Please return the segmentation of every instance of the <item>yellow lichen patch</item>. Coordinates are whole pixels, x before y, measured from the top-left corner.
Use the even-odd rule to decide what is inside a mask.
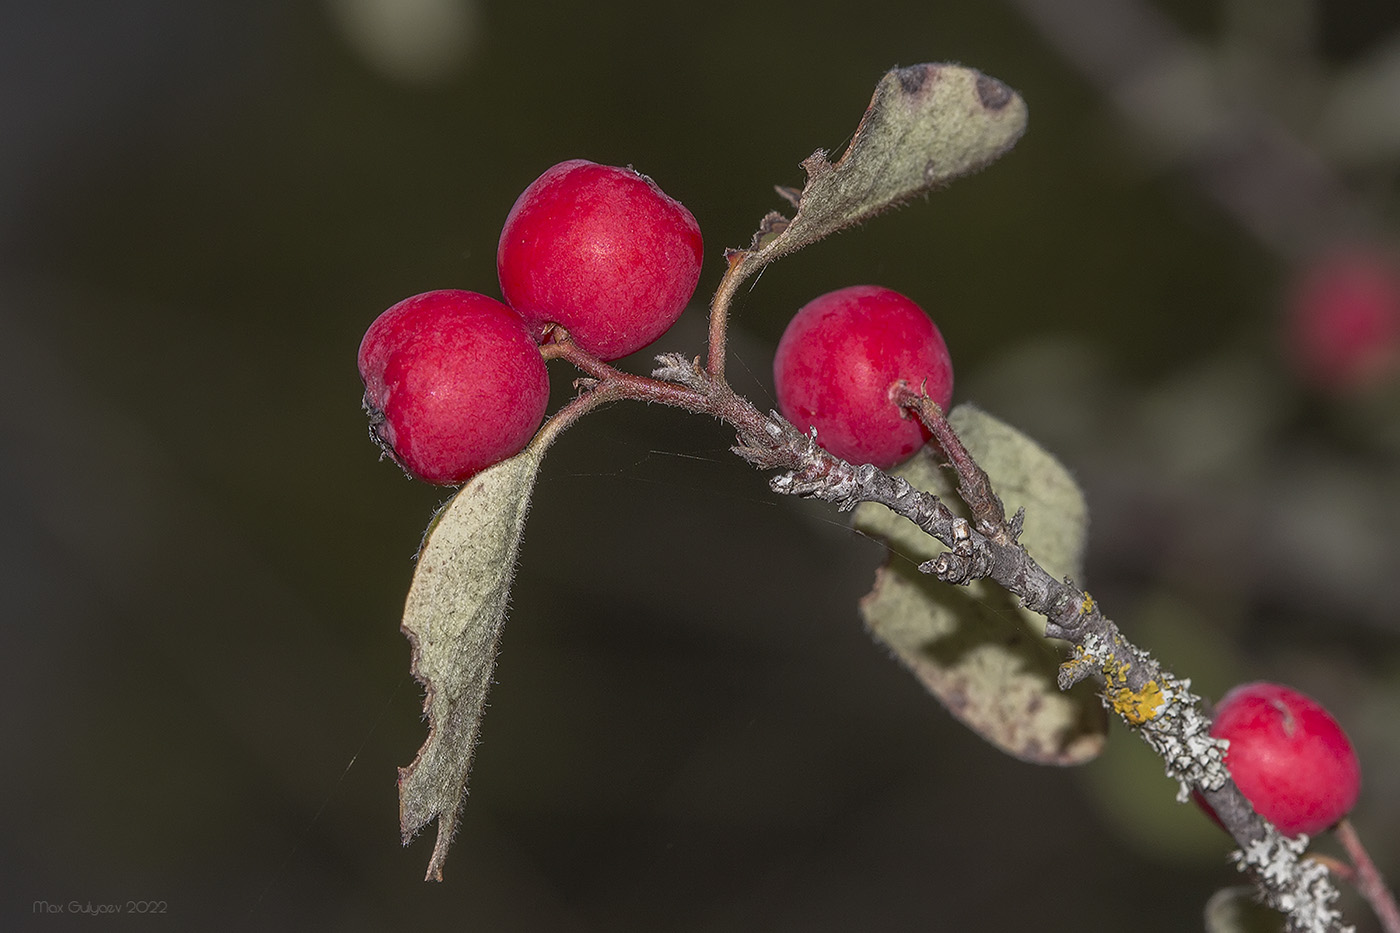
[[[1085,590],[1079,611],[1081,615],[1086,615],[1094,610],[1096,603],[1092,596]]]
[[[1128,666],[1120,663],[1114,656],[1110,655],[1105,660],[1103,666],[1103,673],[1106,685],[1111,689],[1126,689]]]
[[[1148,682],[1140,691],[1134,691],[1124,686],[1109,690],[1108,697],[1115,711],[1132,725],[1140,725],[1154,718],[1165,703],[1165,698],[1159,684],[1155,680]]]
[[[1078,682],[1098,669],[1098,664],[1082,646],[1076,645],[1072,648],[1075,655],[1060,664],[1058,676],[1062,691],[1071,685]]]
[[[1119,662],[1111,656],[1103,670],[1106,689],[1105,697],[1116,712],[1132,725],[1139,726],[1155,717],[1167,701],[1157,680],[1148,681],[1140,690],[1134,690],[1128,686],[1128,673],[1132,665]]]

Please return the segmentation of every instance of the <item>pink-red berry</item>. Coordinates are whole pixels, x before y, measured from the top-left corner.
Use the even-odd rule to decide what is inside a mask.
[[[1334,825],[1351,810],[1359,794],[1361,778],[1359,762],[1345,731],[1321,704],[1301,692],[1279,684],[1258,682],[1241,685],[1228,692],[1217,705],[1210,735],[1230,741],[1224,758],[1233,780],[1256,811],[1286,835],[1315,834]]]
[[[457,485],[486,467],[517,454],[529,442],[542,421],[548,402],[548,376],[539,348],[520,316],[499,301],[471,291],[437,290],[410,297],[387,309],[370,325],[357,356],[373,435],[401,466],[419,479],[442,485]]]
[[[674,324],[692,296],[699,279],[703,250],[701,233],[695,218],[682,204],[666,195],[651,179],[628,168],[601,165],[584,160],[570,160],[549,168],[519,196],[505,221],[498,246],[497,265],[503,297],[534,329],[557,323],[567,329],[576,344],[604,360],[617,359],[651,344]]]
[[[865,285],[849,287],[822,295],[802,307],[790,321],[777,347],[774,366],[777,401],[784,416],[802,431],[815,426],[817,444],[844,460],[887,468],[908,458],[930,438],[925,426],[893,401],[892,390],[901,379],[916,391],[921,389],[946,410],[951,399],[953,380],[951,358],[940,331],[926,313],[909,298],[884,287]]]
[[[1365,389],[1394,375],[1400,364],[1400,266],[1394,256],[1378,247],[1355,247],[1325,255],[1313,262],[1294,286],[1290,297],[1287,335],[1291,360],[1302,378],[1322,390],[1339,393]]]

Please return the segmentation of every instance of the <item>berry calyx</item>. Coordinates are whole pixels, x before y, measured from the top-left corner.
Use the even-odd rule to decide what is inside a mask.
[[[1315,834],[1334,825],[1351,810],[1359,794],[1361,778],[1358,759],[1347,735],[1330,713],[1316,700],[1290,687],[1264,682],[1240,685],[1227,693],[1217,705],[1210,735],[1230,741],[1224,759],[1232,778],[1257,813],[1275,825],[1284,835]],[[1211,816],[1215,815],[1198,795],[1197,800]]]
[[[358,366],[365,388],[364,404],[370,415],[372,436],[397,463],[417,478],[440,485],[458,485],[486,467],[517,454],[529,442],[542,421],[548,402],[548,376],[541,352],[520,316],[503,304],[487,296],[464,290],[437,290],[410,297],[385,310],[369,327],[358,350]]]
[[[512,206],[502,230],[496,259],[503,298],[540,334],[548,323],[563,325],[577,345],[607,362],[636,351],[655,341],[676,322],[698,284],[703,254],[702,234],[694,217],[682,204],[666,195],[651,179],[629,168],[600,165],[586,160],[571,160],[552,166],[527,187]]]
[[[946,409],[951,399],[953,380],[951,358],[941,333],[926,313],[914,301],[888,288],[862,284],[827,293],[804,305],[789,323],[778,344],[774,364],[777,401],[784,416],[802,431],[815,426],[817,443],[833,455],[855,463],[870,463],[883,469],[907,459],[931,437],[922,423],[893,401],[892,390],[902,380]]]

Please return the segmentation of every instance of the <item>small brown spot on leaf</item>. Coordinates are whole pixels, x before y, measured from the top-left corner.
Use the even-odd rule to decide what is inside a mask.
[[[917,94],[924,86],[933,70],[929,65],[924,64],[898,69],[896,75],[904,92],[910,94]]]
[[[994,78],[979,74],[976,83],[977,94],[983,106],[989,110],[999,110],[1006,106],[1012,99],[1014,95],[1009,86]]]

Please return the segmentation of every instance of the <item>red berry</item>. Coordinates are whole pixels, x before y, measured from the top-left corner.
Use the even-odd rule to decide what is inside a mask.
[[[497,251],[498,276],[505,301],[542,333],[544,324],[557,323],[566,328],[578,346],[605,360],[617,359],[652,343],[673,325],[692,296],[699,279],[703,247],[701,233],[695,218],[683,205],[664,194],[651,179],[631,169],[601,165],[584,160],[570,160],[549,168],[518,197],[505,222]]]
[[[543,419],[548,399],[548,376],[540,351],[519,315],[497,300],[469,291],[440,289],[405,299],[382,313],[365,333],[357,358],[365,389],[365,406],[371,413],[371,433],[401,466],[416,477],[440,485],[457,485],[486,467],[517,454],[529,442]]]
[[[1320,388],[1336,393],[1368,388],[1393,374],[1400,363],[1400,271],[1393,256],[1373,247],[1358,247],[1328,255],[1315,262],[1293,288],[1288,325],[1289,350],[1301,377]]]
[[[890,392],[900,379],[916,391],[921,388],[945,410],[952,396],[953,373],[949,351],[935,323],[912,300],[885,287],[852,286],[820,296],[802,307],[790,321],[778,345],[774,363],[777,400],[783,415],[800,429],[816,428],[818,444],[841,459],[887,468],[909,457],[930,438],[926,427],[894,402]]]
[[[1211,735],[1230,741],[1225,760],[1234,781],[1256,811],[1286,835],[1315,834],[1332,826],[1349,812],[1358,798],[1361,780],[1359,762],[1346,733],[1324,707],[1303,693],[1282,685],[1260,682],[1241,685],[1228,692],[1217,705]]]

